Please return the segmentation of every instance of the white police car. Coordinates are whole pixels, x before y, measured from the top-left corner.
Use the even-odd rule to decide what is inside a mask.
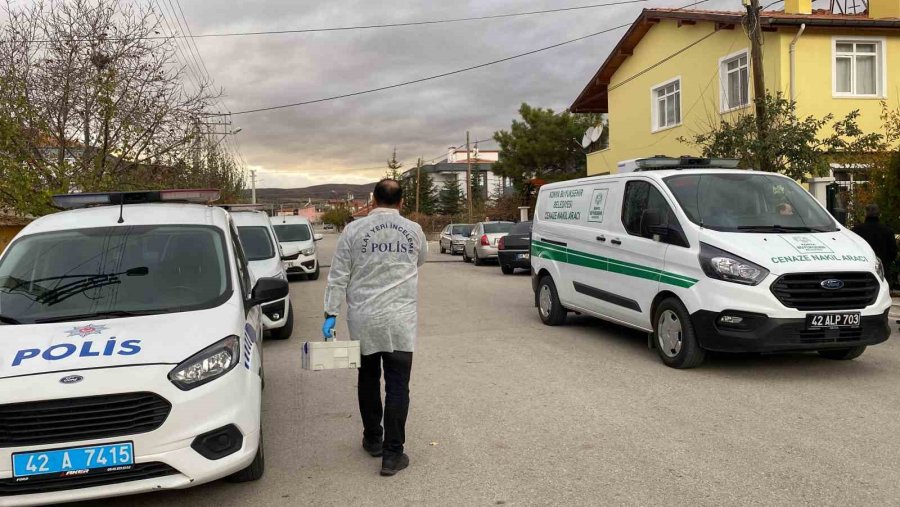
[[[256,277],[268,277],[277,278],[287,281],[288,279],[283,262],[284,256],[281,245],[277,240],[270,220],[267,214],[259,210],[259,205],[238,205],[232,204],[222,206],[230,212],[239,234],[249,263],[251,273]],[[271,338],[281,340],[290,338],[293,328],[293,313],[290,298],[287,297],[262,305],[263,325]]]
[[[218,191],[155,191],[57,196],[53,201],[62,208],[80,208],[40,218],[26,227],[0,256],[0,506],[41,505],[193,486],[225,477],[238,481],[256,480],[263,474],[264,460],[261,426],[262,352],[262,319],[259,305],[283,299],[289,291],[285,280],[260,277],[253,285],[239,237],[230,215],[222,209],[201,204],[217,199]]]

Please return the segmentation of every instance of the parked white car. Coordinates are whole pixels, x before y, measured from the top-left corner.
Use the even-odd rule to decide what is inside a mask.
[[[277,278],[288,281],[283,262],[283,254],[281,246],[278,242],[270,220],[266,213],[256,210],[253,206],[227,205],[236,226],[253,275],[258,278],[265,277]],[[262,306],[264,328],[274,340],[290,339],[293,329],[293,313],[290,297],[288,296],[277,301],[271,302]]]
[[[282,248],[284,256],[284,267],[288,276],[293,275],[306,275],[308,280],[315,280],[319,278],[320,271],[317,254],[316,242],[323,239],[323,234],[314,233],[312,225],[305,217],[289,215],[287,216],[276,216],[271,219],[276,236]]]
[[[216,191],[156,191],[56,196],[53,201],[62,208],[77,208],[37,219],[20,232],[0,257],[0,506],[44,505],[195,486],[225,477],[235,481],[256,480],[264,474],[264,456],[261,417],[263,375],[261,306],[285,298],[289,285],[280,278],[253,279],[233,221],[224,210],[204,204],[219,197]]]
[[[866,241],[841,225],[807,192],[792,179],[776,174],[728,168],[733,161],[662,158],[638,160],[639,171],[553,183],[542,187],[537,200],[532,236],[531,261],[536,305],[545,324],[563,324],[567,310],[583,313],[652,333],[652,342],[664,364],[681,369],[700,365],[707,351],[736,352],[814,351],[826,358],[845,360],[856,358],[870,345],[881,343],[889,337],[888,316],[891,300],[883,267]]]

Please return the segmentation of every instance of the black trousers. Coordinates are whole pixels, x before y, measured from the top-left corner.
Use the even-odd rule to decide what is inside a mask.
[[[405,428],[409,405],[409,385],[413,352],[395,351],[389,354],[385,352],[362,356],[358,376],[358,395],[360,412],[364,427],[364,437],[370,442],[384,440],[383,450],[386,456],[402,454],[405,441]],[[382,365],[384,370],[385,388],[385,402],[382,408],[381,391],[381,379]],[[382,418],[385,425],[382,429]]]

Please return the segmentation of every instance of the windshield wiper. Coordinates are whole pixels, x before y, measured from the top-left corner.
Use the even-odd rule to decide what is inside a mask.
[[[11,325],[17,325],[21,324],[21,322],[11,317],[0,314],[0,323]]]
[[[737,230],[741,231],[762,232],[830,232],[823,229],[806,226],[784,226],[775,224],[773,225],[756,225],[738,226]]]
[[[36,319],[34,323],[48,323],[74,321],[107,318],[120,318],[170,313],[172,310],[157,309],[159,310],[137,310],[133,311],[121,310],[114,310],[63,316],[41,319]]]

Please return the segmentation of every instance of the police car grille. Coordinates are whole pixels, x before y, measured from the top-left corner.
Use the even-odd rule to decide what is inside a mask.
[[[0,497],[53,492],[101,486],[155,478],[171,475],[178,474],[177,470],[165,464],[157,462],[134,464],[130,470],[119,471],[72,477],[35,478],[24,482],[18,482],[13,478],[0,480]]]
[[[860,272],[841,272],[837,273],[799,273],[783,275],[772,284],[771,291],[785,306],[805,311],[859,309],[863,308],[875,302],[880,286],[879,282],[872,273]],[[842,281],[844,285],[841,289],[826,289],[821,286],[821,282],[829,279],[836,279]]]
[[[0,405],[0,447],[10,447],[80,441],[92,439],[117,437],[147,432],[160,428],[171,410],[171,404],[163,398],[153,393],[142,392]]]

